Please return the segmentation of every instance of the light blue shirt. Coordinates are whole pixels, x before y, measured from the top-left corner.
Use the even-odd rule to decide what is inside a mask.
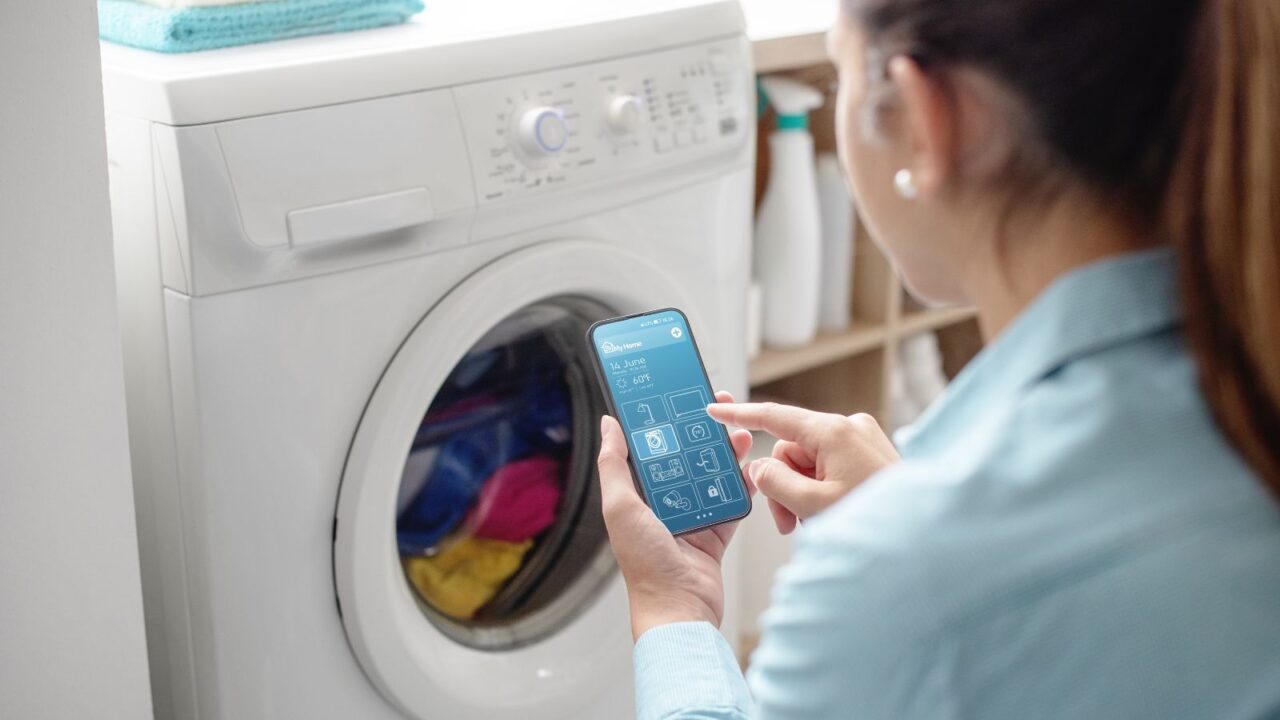
[[[1057,280],[956,378],[946,393],[901,440],[903,461],[870,479],[801,529],[791,563],[779,572],[761,638],[745,682],[724,638],[708,623],[682,623],[650,629],[634,647],[639,718],[983,718],[1259,718],[1280,716],[1280,508],[1223,439],[1203,401],[1181,332],[1173,257],[1161,248],[1081,268]]]

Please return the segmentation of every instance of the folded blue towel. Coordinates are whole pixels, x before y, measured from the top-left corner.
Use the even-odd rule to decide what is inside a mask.
[[[108,41],[166,53],[178,53],[249,44],[314,34],[343,32],[401,23],[424,8],[421,0],[274,0],[227,5],[167,9],[133,0],[98,0],[100,36]]]

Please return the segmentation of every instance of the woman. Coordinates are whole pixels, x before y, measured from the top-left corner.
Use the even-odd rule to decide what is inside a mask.
[[[716,420],[780,437],[772,456],[746,468],[784,534],[803,522],[792,561],[781,573],[745,683],[717,626],[723,605],[719,561],[733,529],[721,528],[674,540],[632,489],[621,430],[606,416],[599,462],[606,522],[630,594],[639,714],[642,718],[1177,717],[1256,718],[1280,716],[1280,194],[1280,2],[1267,0],[846,0],[828,45],[841,79],[838,114],[840,153],[863,219],[915,293],[926,300],[973,304],[989,344],[895,449],[873,421],[766,404],[712,405]],[[743,454],[750,439],[738,430],[734,445]]]

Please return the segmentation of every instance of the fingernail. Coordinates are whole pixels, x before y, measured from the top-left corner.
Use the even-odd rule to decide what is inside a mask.
[[[602,436],[606,433],[608,415],[602,415],[600,419],[600,426],[599,431]]]

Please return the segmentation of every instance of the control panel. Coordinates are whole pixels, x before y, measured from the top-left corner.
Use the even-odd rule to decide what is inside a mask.
[[[559,187],[659,166],[664,163],[714,153],[743,142],[753,118],[753,90],[742,43],[736,39],[458,87],[454,90],[471,156],[480,205],[540,194]]]

